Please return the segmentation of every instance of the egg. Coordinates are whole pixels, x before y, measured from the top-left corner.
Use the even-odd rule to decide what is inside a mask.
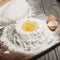
[[[38,24],[36,19],[30,18],[24,18],[24,19],[16,21],[16,30],[20,32],[21,31],[23,33],[30,33],[34,32],[37,28],[37,26],[40,24]],[[33,20],[32,21],[32,19],[33,19]]]
[[[48,16],[48,22],[47,20],[48,24],[47,23],[48,27],[51,31],[55,31],[56,30],[58,26],[58,22],[56,17],[52,15]]]
[[[36,25],[32,22],[26,22],[22,24],[22,29],[26,31],[26,32],[30,32],[35,30],[34,29],[36,28]]]

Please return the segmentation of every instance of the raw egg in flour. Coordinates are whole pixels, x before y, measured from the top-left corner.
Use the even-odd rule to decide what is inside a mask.
[[[27,32],[30,32],[35,30],[36,26],[33,22],[24,22],[22,25],[22,29]]]
[[[25,33],[26,32],[27,33],[31,33],[37,30],[37,26],[39,25],[37,20],[32,18],[28,19],[30,18],[26,18],[24,19],[23,19],[19,21],[17,21],[16,27],[17,31]]]

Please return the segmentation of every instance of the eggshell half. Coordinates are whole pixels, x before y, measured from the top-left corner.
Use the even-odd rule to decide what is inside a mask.
[[[52,21],[48,23],[48,27],[51,31],[55,31],[58,26],[58,22],[56,21]]]
[[[51,15],[49,15],[48,18],[48,22],[53,21],[57,21],[57,18],[55,16]]]

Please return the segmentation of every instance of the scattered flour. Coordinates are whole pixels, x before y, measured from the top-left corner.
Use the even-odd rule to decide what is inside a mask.
[[[19,20],[20,22],[15,23],[17,24],[12,24],[8,26],[6,26],[3,32],[3,35],[2,35],[0,40],[5,43],[3,44],[8,47],[8,50],[9,48],[12,52],[12,50],[15,51],[22,53],[27,54],[31,53],[34,54],[34,55],[39,53],[49,48],[55,44],[59,42],[60,36],[59,38],[60,34],[60,30],[59,32],[60,27],[57,28],[56,31],[53,32],[48,29],[47,25],[46,21],[47,23],[46,19],[48,18],[44,19],[32,18],[28,19],[31,23],[32,22],[34,22],[36,24],[37,28],[32,32],[26,32],[21,29],[22,23],[26,22],[28,20],[26,19],[25,21],[25,19],[21,20]]]
[[[9,54],[10,52],[8,50],[3,53],[5,54]]]

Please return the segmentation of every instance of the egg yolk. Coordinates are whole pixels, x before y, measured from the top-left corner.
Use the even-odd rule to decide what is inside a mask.
[[[26,22],[22,24],[22,28],[24,31],[31,32],[35,30],[36,26],[37,25],[32,22]]]

